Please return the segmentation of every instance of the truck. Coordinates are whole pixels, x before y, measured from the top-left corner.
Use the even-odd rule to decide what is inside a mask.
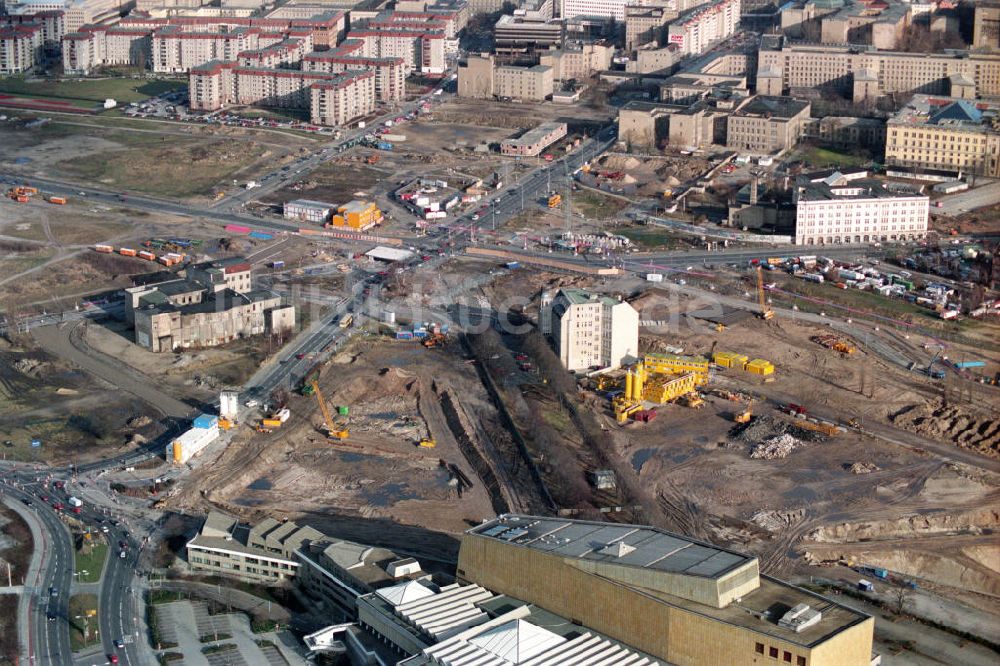
[[[339,322],[339,327],[343,329],[350,327],[353,322],[353,316],[350,314],[346,314],[342,316]]]
[[[511,270],[516,269],[520,267],[520,263],[516,261],[510,261],[505,264],[506,268]]]
[[[67,501],[71,506],[76,507],[82,507],[83,503],[81,500],[75,497],[69,497]]]
[[[655,273],[649,273],[651,274],[646,274],[645,278],[647,282],[659,283],[663,282],[663,278],[664,278],[663,274]]]

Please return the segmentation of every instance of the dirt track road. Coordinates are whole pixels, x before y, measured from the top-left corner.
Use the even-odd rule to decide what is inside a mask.
[[[81,334],[85,321],[70,324],[39,327],[32,329],[32,334],[41,347],[50,353],[71,363],[85,371],[148,403],[151,407],[165,416],[183,419],[192,417],[197,410],[193,407],[157,389],[155,380],[141,374],[115,359],[92,349],[83,342]]]

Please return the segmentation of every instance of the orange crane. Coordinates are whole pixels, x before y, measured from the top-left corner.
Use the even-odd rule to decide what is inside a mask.
[[[332,439],[347,439],[349,434],[347,428],[333,420],[321,392],[317,381],[313,380],[311,384],[313,392],[317,399],[324,418],[324,424],[327,430],[327,436]]]
[[[768,304],[767,304],[764,292],[763,283],[762,270],[759,264],[756,269],[756,284],[757,292],[760,308],[759,316],[766,321],[772,319],[774,316],[774,312]]]

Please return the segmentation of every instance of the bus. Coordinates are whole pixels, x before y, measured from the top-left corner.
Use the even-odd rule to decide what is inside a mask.
[[[346,315],[342,316],[339,322],[339,326],[341,329],[345,329],[349,327],[353,322],[353,315],[349,314],[344,314]]]

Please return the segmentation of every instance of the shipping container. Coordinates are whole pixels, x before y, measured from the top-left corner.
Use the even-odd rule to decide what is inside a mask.
[[[649,273],[651,274],[646,274],[645,281],[659,283],[663,281],[663,274]]]
[[[103,253],[113,253],[114,251],[113,246],[107,245],[95,245],[94,248],[96,252]]]
[[[768,376],[774,374],[774,367],[772,363],[763,359],[754,359],[746,364],[744,368],[747,372],[763,376]]]
[[[147,251],[138,251],[138,257],[150,261],[156,261],[157,257],[154,253]]]
[[[202,429],[216,427],[218,424],[218,416],[207,414],[201,414],[193,420],[193,427]]]
[[[63,197],[51,196],[47,199],[50,203],[60,205],[65,205],[68,201]]]
[[[219,428],[192,428],[170,442],[166,448],[166,459],[176,464],[185,464],[193,457],[199,453],[219,436]]]
[[[123,256],[128,256],[133,257],[137,256],[137,251],[134,249],[128,248],[119,248],[118,253]]]
[[[743,369],[749,360],[747,356],[733,352],[720,351],[713,353],[713,361],[717,366],[727,368],[732,368]]]
[[[408,331],[398,331],[395,336],[397,340],[413,340],[413,333]]]
[[[279,419],[275,419],[266,418],[262,420],[262,425],[266,427],[272,427],[270,428],[279,427],[283,424]]]

